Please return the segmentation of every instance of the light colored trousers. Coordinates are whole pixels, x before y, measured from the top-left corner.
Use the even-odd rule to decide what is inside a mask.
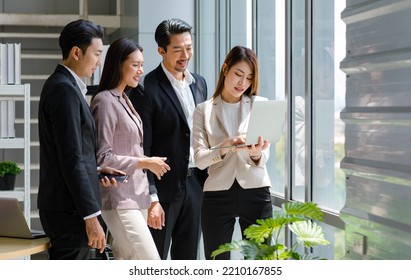
[[[114,239],[112,243],[113,256],[115,260],[160,260],[160,257],[148,227],[147,222],[147,209],[143,209],[137,210],[102,210],[102,216],[106,224],[111,235]]]

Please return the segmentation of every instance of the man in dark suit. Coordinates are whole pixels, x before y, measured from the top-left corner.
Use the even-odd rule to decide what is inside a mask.
[[[38,205],[41,223],[45,232],[51,240],[51,246],[49,252],[49,259],[90,259],[90,248],[98,248],[102,253],[106,244],[104,231],[99,221],[100,209],[99,181],[97,176],[95,123],[85,98],[86,86],[80,78],[85,77],[91,77],[96,68],[100,65],[100,56],[103,49],[103,30],[100,26],[85,20],[77,20],[66,25],[60,34],[59,43],[63,57],[63,63],[58,65],[53,73],[44,84],[40,99],[38,116],[39,124],[40,156],[40,182],[38,196]]]
[[[195,168],[193,157],[192,140],[192,117],[196,105],[206,100],[207,96],[207,88],[205,80],[202,76],[188,72],[187,67],[193,53],[191,26],[182,20],[178,19],[169,19],[159,24],[155,32],[155,39],[158,45],[158,52],[163,58],[161,64],[154,70],[147,74],[144,80],[145,93],[134,91],[130,93],[130,99],[143,120],[145,153],[148,157],[156,155],[167,157],[171,170],[164,175],[160,180],[149,174],[150,185],[157,188],[159,201],[165,212],[165,226],[161,229],[150,229],[160,255],[162,259],[167,259],[171,241],[171,259],[196,259],[197,255],[200,236],[200,212],[202,200],[202,189],[205,178],[204,171]],[[162,218],[153,211],[149,211],[149,223]]]

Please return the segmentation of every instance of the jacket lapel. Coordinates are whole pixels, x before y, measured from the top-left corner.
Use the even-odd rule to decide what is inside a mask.
[[[90,108],[86,100],[80,90],[79,86],[78,86],[76,81],[72,74],[67,70],[65,66],[58,64],[56,68],[56,72],[60,72],[65,75],[66,75],[68,79],[73,85],[76,90],[76,93],[78,97],[82,104],[85,115],[88,119],[88,121],[92,128],[93,132],[92,134],[94,138],[92,143],[96,143],[96,129],[94,119],[91,112]]]
[[[194,81],[190,86],[190,89],[192,93],[195,104],[196,105],[202,102],[203,100],[202,101],[202,96],[199,95],[202,93],[199,93],[197,84],[195,80]]]
[[[251,113],[251,108],[252,104],[251,100],[247,95],[243,95],[241,100],[240,111],[241,109],[240,118],[240,123],[238,132],[240,136],[247,133],[248,126],[250,113]]]
[[[220,95],[218,95],[213,101],[213,108],[220,126],[223,128],[227,136],[229,136],[229,131],[224,120],[223,111],[223,106],[222,102],[223,102]]]
[[[113,97],[114,98],[121,104],[129,116],[136,125],[138,127],[139,137],[141,138],[140,141],[142,141],[143,137],[143,133],[142,122],[140,117],[137,112],[135,114],[130,106],[132,106],[131,101],[130,104],[127,104],[127,100],[126,102],[125,97],[121,98],[122,94],[117,91],[117,89],[113,89],[109,91]]]

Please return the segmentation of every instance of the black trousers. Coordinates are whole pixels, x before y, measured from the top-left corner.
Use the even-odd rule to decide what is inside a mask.
[[[202,220],[202,229],[205,255],[206,259],[211,259],[211,253],[223,244],[231,242],[236,218],[238,218],[242,234],[248,226],[256,223],[257,219],[267,218],[272,216],[272,206],[269,187],[265,187],[252,189],[243,189],[236,180],[229,190],[221,191],[212,191],[204,192],[201,220]],[[217,256],[215,259],[230,260],[230,253],[225,253]]]
[[[151,233],[156,244],[160,256],[163,260],[167,259],[170,248],[170,258],[173,260],[196,260],[198,255],[199,242],[201,233],[200,216],[203,193],[203,180],[196,171],[198,169],[194,169],[186,179],[182,186],[182,191],[176,200],[165,203],[160,201],[165,213],[165,226],[160,230],[150,228]]]
[[[85,220],[76,213],[60,211],[48,211],[40,210],[39,214],[43,229],[51,241],[51,246],[48,250],[49,260],[86,260],[90,259],[91,253],[91,249],[88,245],[88,239],[85,228]]]

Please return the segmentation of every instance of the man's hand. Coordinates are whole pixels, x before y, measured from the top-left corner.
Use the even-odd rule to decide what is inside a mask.
[[[165,224],[165,214],[163,209],[161,205],[158,201],[154,201],[156,202],[152,202],[148,210],[148,216],[147,223],[150,227],[161,230],[162,228]]]
[[[97,217],[92,217],[94,218],[86,219],[85,221],[86,231],[88,238],[88,244],[90,247],[98,249],[102,254],[104,250],[106,245],[106,239],[104,231],[99,222]]]

